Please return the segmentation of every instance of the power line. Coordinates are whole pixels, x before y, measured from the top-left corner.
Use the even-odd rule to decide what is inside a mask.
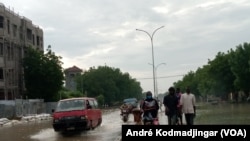
[[[185,75],[171,75],[169,76],[165,76],[157,77],[157,79],[161,79],[173,77],[178,77],[183,76]],[[144,79],[154,79],[152,78],[136,78],[141,80]]]

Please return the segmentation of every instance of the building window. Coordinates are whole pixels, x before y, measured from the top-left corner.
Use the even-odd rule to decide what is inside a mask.
[[[70,76],[72,78],[76,77],[75,76],[75,74],[71,73]]]
[[[35,45],[35,39],[34,34],[32,35],[33,45]]]
[[[5,98],[4,89],[0,89],[0,100],[4,100]]]
[[[5,79],[3,78],[4,74],[3,76],[4,71],[3,73],[3,68],[0,68],[0,80],[1,80]]]
[[[9,35],[10,33],[10,22],[11,21],[7,20],[7,29]]]
[[[7,46],[7,60],[13,60],[14,58],[14,52],[13,48],[12,48],[9,46]]]
[[[3,43],[0,43],[0,56],[3,56]]]
[[[37,36],[36,38],[37,42],[36,40],[37,45],[38,47],[40,43],[39,39],[39,36]]]
[[[0,16],[0,28],[3,28],[4,26],[4,17],[2,16]]]
[[[17,25],[13,24],[13,36],[16,37],[17,35]]]
[[[19,39],[22,40],[23,40],[23,30],[21,26],[19,28]]]
[[[27,29],[27,38],[28,40],[32,40],[32,30],[31,29]]]

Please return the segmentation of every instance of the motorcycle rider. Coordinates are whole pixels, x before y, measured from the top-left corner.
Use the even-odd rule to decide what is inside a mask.
[[[147,92],[146,93],[146,97],[143,102],[141,107],[143,112],[143,122],[144,124],[148,122],[149,121],[153,120],[153,119],[157,118],[158,115],[159,105],[157,100],[153,98],[152,93],[153,92],[149,91]]]
[[[131,105],[128,104],[124,102],[120,107],[121,113],[120,115],[122,115],[122,111],[125,110],[127,110],[129,114],[131,111]]]

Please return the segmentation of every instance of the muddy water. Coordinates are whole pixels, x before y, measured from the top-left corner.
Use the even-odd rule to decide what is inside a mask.
[[[197,124],[201,125],[206,124],[227,125],[250,125],[250,112],[249,107],[250,109],[250,103],[219,103],[215,104],[209,103],[206,104],[202,103],[204,104],[199,104],[197,111],[197,115],[195,119],[195,124]]]
[[[96,129],[85,132],[65,135],[55,132],[54,131],[50,120],[44,121],[39,121],[19,124],[7,127],[0,127],[0,140],[3,141],[113,141],[117,140],[117,137],[121,136],[121,124],[133,124],[133,117],[131,114],[128,123],[123,123],[119,116],[119,110],[114,110],[111,112],[109,112],[103,115],[103,122],[100,127],[96,128]],[[197,111],[197,115],[195,119],[195,125],[202,124],[225,124],[229,125],[238,124],[250,124],[250,116],[249,109],[250,103],[241,104],[237,104],[223,103],[212,105],[214,104],[208,103],[210,104],[199,104]],[[159,116],[160,124],[167,124],[167,119],[163,112],[160,112]]]
[[[95,128],[94,130],[90,130],[85,132],[78,133],[62,134],[55,132],[52,127],[51,121],[44,121],[25,123],[15,125],[7,127],[0,127],[0,140],[3,141],[112,141],[116,140],[117,137],[121,135],[121,126],[122,122],[119,118],[119,113],[118,109],[103,115],[103,122],[100,127]]]

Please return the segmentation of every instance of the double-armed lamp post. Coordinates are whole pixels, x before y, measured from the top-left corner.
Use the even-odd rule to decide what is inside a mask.
[[[155,72],[156,84],[155,82],[156,88],[156,93],[155,94],[157,98],[158,96],[158,80],[157,82],[158,77],[157,72],[157,68],[162,65],[166,65],[166,63],[161,63],[155,66]],[[147,64],[151,65],[153,64],[149,63]]]
[[[162,26],[154,30],[152,34],[149,34],[147,31],[139,29],[135,29],[138,31],[140,31],[144,32],[150,37],[152,49],[152,59],[153,73],[153,80],[154,92],[154,96],[157,96],[155,95],[156,93],[156,86],[155,73],[155,69],[154,58],[154,54],[153,41],[153,37],[157,30],[158,30],[164,27],[165,26]]]
[[[157,68],[162,65],[166,65],[166,63],[162,63],[158,64],[155,68],[156,78],[156,95],[158,98],[158,82],[157,79],[158,81]]]

